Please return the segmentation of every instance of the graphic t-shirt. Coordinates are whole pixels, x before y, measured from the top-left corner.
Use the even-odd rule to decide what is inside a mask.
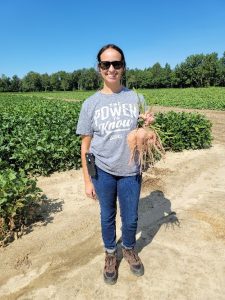
[[[85,100],[82,106],[77,126],[76,133],[80,135],[89,135],[93,137],[91,143],[90,150],[95,156],[95,162],[98,167],[111,174],[119,176],[131,176],[139,173],[140,167],[137,161],[129,164],[130,152],[127,142],[127,136],[129,132],[136,128],[139,111],[139,102],[145,103],[142,94],[138,97],[136,93],[124,87],[119,93],[108,94],[104,94],[99,91]]]

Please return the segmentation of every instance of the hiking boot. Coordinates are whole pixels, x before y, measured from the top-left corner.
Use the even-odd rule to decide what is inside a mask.
[[[116,252],[110,253],[109,254],[106,250],[105,265],[103,275],[104,275],[104,279],[105,283],[110,284],[112,285],[116,283],[118,274],[117,267],[117,261]]]
[[[144,273],[144,267],[141,261],[141,260],[138,255],[135,251],[134,249],[128,249],[122,248],[123,256],[125,260],[129,263],[131,272],[135,275],[138,276],[142,276]]]

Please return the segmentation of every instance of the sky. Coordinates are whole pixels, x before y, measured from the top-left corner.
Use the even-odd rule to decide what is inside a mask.
[[[100,48],[106,44],[113,43],[119,46],[124,52],[128,69],[136,68],[141,69],[147,68],[158,62],[163,66],[167,63],[173,68],[182,62],[189,56],[195,54],[205,54],[216,52],[221,58],[225,50],[225,0],[140,0],[136,1],[128,0],[32,0],[0,0],[0,76],[4,74],[10,77],[16,74],[21,78],[31,71],[51,74],[58,71],[72,72],[77,69],[96,67],[96,55]]]

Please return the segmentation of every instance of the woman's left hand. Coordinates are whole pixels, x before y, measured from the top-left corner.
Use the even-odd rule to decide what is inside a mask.
[[[144,121],[144,125],[147,126],[148,126],[154,123],[155,119],[154,117],[154,113],[149,111],[143,114],[141,114],[140,113],[139,118],[142,118]]]

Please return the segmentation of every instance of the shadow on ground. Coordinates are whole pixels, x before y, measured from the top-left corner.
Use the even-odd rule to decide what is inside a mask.
[[[36,215],[33,221],[29,226],[32,231],[32,229],[33,227],[38,226],[46,226],[53,221],[54,217],[55,214],[62,211],[63,209],[63,207],[64,201],[59,199],[50,199],[45,196],[44,194],[43,199],[37,210]]]
[[[23,235],[31,233],[35,227],[42,226],[47,226],[48,224],[53,222],[54,216],[58,212],[62,211],[63,207],[64,201],[59,199],[48,199],[46,195],[43,195],[41,200],[37,203],[38,202],[33,202],[21,216],[15,222],[15,228],[6,232],[5,236],[0,242],[0,246],[6,247],[7,246],[16,239],[21,238]]]
[[[171,204],[170,200],[165,197],[163,191],[157,190],[150,193],[150,195],[140,199],[139,205],[139,209],[138,216],[139,214],[137,233],[139,237],[137,240],[135,248],[136,248],[137,252],[141,252],[144,247],[151,243],[157,233],[162,225],[166,225],[166,227],[170,226],[174,227],[175,226],[180,226],[180,222],[175,212],[171,210]],[[122,260],[121,237],[118,241],[118,254],[119,260]]]

